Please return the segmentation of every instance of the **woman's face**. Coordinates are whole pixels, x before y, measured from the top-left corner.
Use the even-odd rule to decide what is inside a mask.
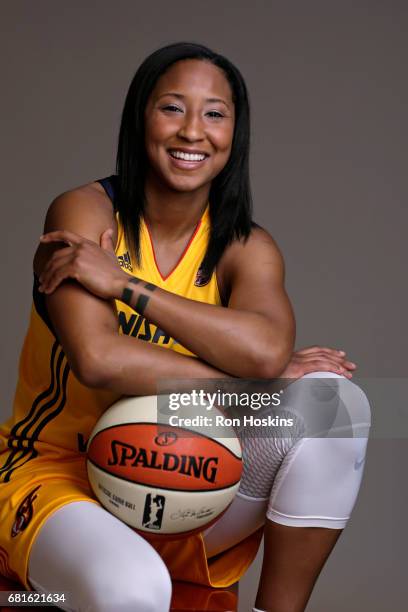
[[[145,143],[147,155],[153,175],[157,176],[171,188],[178,191],[193,191],[205,187],[209,188],[211,181],[216,177],[226,164],[230,155],[234,128],[234,107],[230,85],[221,69],[208,62],[199,60],[182,60],[172,65],[158,80],[149,98],[145,113]]]

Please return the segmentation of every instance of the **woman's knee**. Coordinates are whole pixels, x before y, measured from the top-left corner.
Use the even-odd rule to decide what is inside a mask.
[[[331,372],[312,372],[299,379],[298,398],[301,403],[302,395],[315,411],[314,416],[319,413],[322,417],[319,421],[320,426],[325,418],[323,430],[334,437],[336,432],[346,436],[368,436],[368,432],[371,425],[371,410],[368,398],[361,387],[347,378]],[[306,422],[310,414],[306,409],[303,413]],[[313,431],[309,430],[309,435],[315,435],[321,432]]]
[[[371,407],[367,395],[361,387],[352,381],[344,379],[340,385],[340,396],[347,410],[351,420],[355,426],[367,427],[371,427]]]

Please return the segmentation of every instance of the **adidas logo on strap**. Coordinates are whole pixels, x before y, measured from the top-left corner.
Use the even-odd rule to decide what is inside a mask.
[[[126,269],[130,271],[131,272],[133,271],[130,258],[129,251],[126,251],[123,255],[119,255],[117,258],[121,267]]]

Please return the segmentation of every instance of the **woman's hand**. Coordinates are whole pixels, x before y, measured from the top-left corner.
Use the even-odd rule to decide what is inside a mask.
[[[345,376],[347,378],[352,378],[352,372],[358,367],[354,363],[346,359],[346,352],[318,346],[313,346],[294,352],[290,361],[285,370],[281,373],[280,378],[299,378],[308,373],[318,371],[326,371]]]
[[[112,239],[112,229],[108,229],[101,234],[100,245],[73,232],[62,230],[54,231],[44,234],[40,239],[41,243],[58,242],[63,242],[69,245],[65,248],[55,251],[44,268],[39,278],[40,284],[39,291],[48,294],[52,293],[60,284],[63,280],[71,278],[79,282],[82,286],[95,295],[104,299],[111,299],[118,295],[129,277],[122,269],[117,260]]]

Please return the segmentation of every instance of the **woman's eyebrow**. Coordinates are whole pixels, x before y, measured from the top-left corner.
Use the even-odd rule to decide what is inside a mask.
[[[162,94],[157,98],[158,100],[163,97],[168,96],[173,96],[182,100],[186,97],[182,94],[174,92],[167,92]],[[230,107],[229,106],[227,102],[221,98],[211,97],[212,98],[208,98],[204,101],[211,103],[218,103],[216,102],[222,103],[228,108]]]

